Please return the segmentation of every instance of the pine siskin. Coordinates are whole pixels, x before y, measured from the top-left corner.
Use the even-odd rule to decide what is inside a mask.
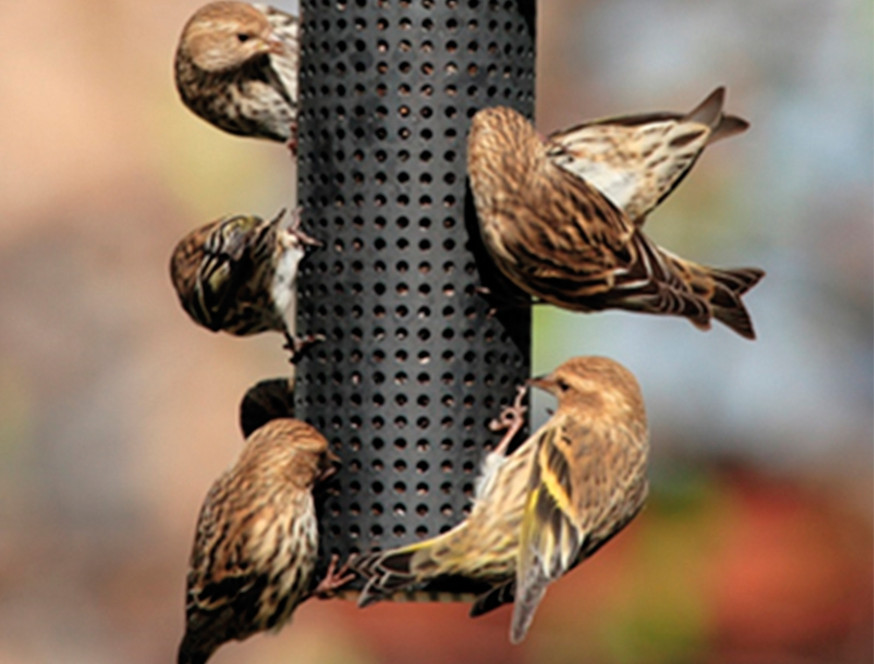
[[[648,214],[671,193],[687,174],[706,146],[718,140],[741,133],[749,127],[749,123],[739,117],[723,114],[725,88],[719,87],[694,109],[686,114],[664,112],[626,116],[590,121],[569,129],[555,132],[547,137],[548,156],[555,163],[584,179],[602,193],[637,225],[642,225]]]
[[[532,385],[549,392],[558,399],[558,410],[542,428],[529,481],[522,524],[514,593],[515,599],[510,639],[517,643],[524,637],[548,585],[598,549],[634,518],[643,506],[648,490],[646,474],[649,452],[649,435],[642,395],[638,383],[631,372],[612,360],[594,357],[573,359],[561,365],[549,375],[529,381]]]
[[[521,402],[528,388],[520,388],[514,405],[506,409],[499,420],[491,424],[492,430],[509,429],[501,441],[482,461],[474,489],[473,506],[470,516],[447,533],[412,545],[357,557],[350,565],[366,582],[357,602],[361,608],[399,593],[408,599],[427,601],[471,601],[477,599],[467,591],[479,587],[478,594],[511,577],[514,567],[513,557],[517,549],[518,539],[513,536],[520,526],[525,476],[529,474],[535,446],[530,443],[533,437],[511,454],[507,454],[511,442],[522,426],[525,409]],[[444,576],[463,577],[472,584],[452,583],[453,587],[464,586],[465,592],[417,592],[429,582]],[[482,566],[484,556],[489,558],[489,564]]]
[[[640,312],[685,316],[700,329],[709,329],[712,316],[746,338],[755,338],[751,321],[740,297],[762,278],[764,271],[754,268],[724,270],[699,265],[674,255],[654,244],[636,224],[679,182],[695,157],[677,157],[676,165],[653,177],[652,191],[647,189],[646,178],[634,173],[641,168],[632,155],[626,183],[619,167],[599,169],[585,161],[580,139],[566,138],[569,147],[543,140],[520,114],[504,106],[481,110],[474,116],[468,140],[468,171],[483,240],[499,269],[523,291],[555,306],[578,311],[594,311],[617,308]],[[738,132],[741,121],[721,115],[721,95],[717,92],[683,120],[698,127],[676,130],[666,149],[682,147],[682,143],[709,129],[711,138]],[[591,172],[635,216],[631,216],[592,183],[571,169]],[[606,131],[617,142],[619,131]],[[713,119],[707,127],[699,121]],[[567,157],[571,148],[578,157]]]
[[[640,510],[647,494],[646,466],[648,461],[649,439],[643,400],[634,375],[614,361],[598,357],[578,357],[565,362],[547,376],[530,380],[531,384],[553,393],[559,400],[558,410],[539,430],[508,456],[503,456],[508,438],[485,459],[471,515],[444,535],[401,548],[361,557],[354,566],[367,580],[358,602],[361,607],[399,591],[413,588],[442,575],[458,575],[487,582],[492,589],[479,596],[470,613],[476,616],[515,599],[511,638],[515,644],[523,639],[548,584],[588,557],[622,529]]]
[[[219,646],[230,640],[243,640],[257,632],[272,629],[277,630],[287,623],[297,605],[313,594],[328,594],[351,578],[334,571],[335,559],[331,563],[327,577],[312,591],[318,546],[318,528],[312,492],[314,485],[332,473],[334,457],[328,450],[327,441],[315,428],[299,420],[277,418],[250,435],[237,462],[214,483],[206,497],[199,516],[187,579],[186,630],[178,652],[178,664],[204,664]]]
[[[189,233],[177,245],[172,255],[170,265],[171,277],[183,308],[196,323],[213,331],[223,330],[235,335],[244,336],[270,330],[283,332],[295,360],[297,354],[317,338],[310,336],[299,340],[288,331],[287,313],[294,301],[294,288],[299,264],[305,254],[305,246],[321,244],[299,230],[299,210],[295,212],[291,225],[285,228],[281,226],[284,209],[274,220],[266,221],[255,215],[233,215],[221,218]]]
[[[184,27],[175,56],[175,77],[177,89],[185,105],[197,115],[219,128],[233,134],[264,138],[288,143],[296,153],[299,50],[299,23],[297,17],[265,5],[251,5],[240,2],[221,1],[209,3],[197,10]]]
[[[239,412],[239,424],[244,437],[248,437],[253,432],[271,420],[282,418],[289,418],[294,416],[294,378],[275,378],[260,381],[248,389],[240,403]]]

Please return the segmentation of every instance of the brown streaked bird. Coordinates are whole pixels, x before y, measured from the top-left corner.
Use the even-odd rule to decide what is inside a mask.
[[[336,560],[332,560],[326,578],[313,589],[318,550],[318,528],[312,491],[317,482],[332,474],[335,458],[329,451],[326,439],[313,427],[301,421],[287,418],[270,421],[252,434],[235,464],[212,485],[200,511],[187,579],[186,610],[186,628],[178,653],[178,664],[204,664],[219,646],[230,640],[243,640],[260,631],[279,629],[288,622],[297,606],[311,595],[327,596],[353,578],[335,570]]]
[[[585,122],[572,128],[555,132],[547,136],[548,156],[555,163],[584,179],[603,194],[637,225],[643,224],[647,215],[675,189],[696,162],[705,147],[719,140],[743,133],[750,124],[741,118],[723,113],[725,88],[720,86],[695,108],[686,114],[663,112],[614,117]]]
[[[425,601],[476,601],[476,596],[469,593],[438,593],[418,592],[429,582],[444,576],[462,576],[475,582],[473,586],[485,590],[512,577],[518,545],[518,529],[521,519],[525,485],[535,448],[530,439],[511,454],[507,454],[511,442],[524,423],[523,418],[526,408],[521,404],[528,388],[520,388],[515,403],[502,413],[500,424],[491,429],[506,428],[507,432],[497,446],[482,459],[474,491],[473,506],[470,516],[445,534],[403,547],[357,557],[350,565],[366,582],[358,601],[359,608],[390,598],[416,599],[420,597]]]
[[[239,425],[244,437],[248,437],[253,432],[271,420],[282,418],[289,418],[294,416],[294,379],[290,377],[283,377],[263,380],[249,388],[241,401],[239,409]]]
[[[224,131],[234,134],[287,142],[296,154],[297,139],[298,76],[299,60],[299,23],[297,17],[266,5],[251,5],[243,2],[221,1],[207,4],[196,11],[186,24],[180,37],[175,58],[175,77],[177,89],[184,104],[197,115]]]
[[[606,357],[571,358],[548,375],[530,380],[530,384],[552,394],[558,401],[558,410],[541,429],[528,486],[523,516],[515,581],[511,639],[515,644],[523,639],[549,584],[591,555],[631,521],[643,506],[648,492],[647,469],[649,453],[649,434],[642,394],[634,375],[623,366]],[[487,610],[485,597],[479,607],[481,613]],[[499,588],[494,591],[499,595],[506,594],[507,590]]]
[[[765,275],[757,268],[720,269],[703,266],[679,257],[657,246],[637,224],[677,183],[688,169],[688,157],[680,160],[671,175],[654,176],[655,189],[642,195],[643,185],[630,184],[623,199],[637,217],[633,218],[588,180],[573,172],[558,159],[561,153],[554,143],[542,140],[524,117],[508,107],[494,107],[479,111],[473,119],[468,140],[468,170],[482,238],[499,270],[526,293],[561,308],[586,312],[615,308],[639,312],[684,316],[701,329],[709,329],[713,317],[748,339],[755,338],[751,320],[740,298]],[[721,95],[716,94],[689,115],[699,120],[712,117],[711,135],[727,135],[736,121],[727,120],[727,129],[721,130]],[[607,183],[613,176],[600,173],[600,180]],[[691,131],[676,142],[691,141]]]
[[[300,351],[317,339],[313,336],[298,338],[291,334],[287,323],[293,316],[294,288],[299,264],[305,254],[305,246],[321,244],[300,231],[300,209],[292,215],[292,223],[285,227],[281,224],[285,210],[268,222],[255,215],[229,215],[192,231],[179,242],[173,252],[170,264],[171,278],[182,306],[195,322],[212,331],[224,331],[241,337],[271,330],[284,333],[294,361]]]
[[[475,601],[470,615],[477,616],[508,602],[515,602],[510,638],[515,644],[523,639],[547,585],[590,556],[628,524],[643,506],[648,488],[646,473],[649,450],[649,437],[642,395],[633,374],[616,362],[602,357],[576,357],[562,364],[550,374],[529,382],[555,395],[560,403],[554,415],[511,454],[504,456],[505,444],[486,458],[471,514],[465,521],[441,536],[394,550],[365,556],[355,561],[354,568],[368,580],[358,602],[363,606],[448,573],[484,581],[491,587]]]

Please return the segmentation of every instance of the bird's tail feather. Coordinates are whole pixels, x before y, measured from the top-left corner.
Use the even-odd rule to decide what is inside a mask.
[[[367,580],[358,600],[358,607],[362,608],[376,602],[387,598],[393,594],[407,589],[415,583],[416,576],[411,569],[411,560],[417,549],[410,547],[367,555],[361,557],[352,563],[354,570]]]
[[[704,266],[679,257],[642,237],[640,245],[649,263],[651,272],[663,289],[659,296],[660,304],[652,306],[663,311],[685,316],[700,329],[709,329],[712,316],[745,338],[754,339],[755,335],[749,314],[741,300],[741,296],[751,289],[765,275],[764,271],[757,268],[738,268],[726,269]]]
[[[725,87],[718,87],[707,98],[685,116],[685,120],[697,122],[709,126],[711,131],[706,143],[711,144],[719,140],[741,133],[749,128],[749,123],[740,117],[724,114],[723,110],[725,95]]]
[[[215,648],[211,647],[204,647],[203,643],[198,643],[190,631],[186,631],[178,650],[177,660],[177,664],[205,664],[211,655]]]
[[[389,551],[367,554],[352,562],[351,566],[366,582],[358,598],[358,606],[362,608],[378,601],[423,602],[472,602],[491,588],[487,582],[471,579],[442,566],[446,562],[435,559],[437,552],[453,550],[452,539],[458,535],[451,531],[434,538]]]
[[[548,581],[547,577],[541,577],[535,582],[527,583],[521,593],[517,592],[513,610],[510,632],[510,641],[514,644],[520,643],[525,637],[534,617],[536,611],[547,589]]]
[[[766,274],[762,270],[755,268],[742,268],[728,269],[706,268],[707,272],[714,284],[713,292],[710,298],[710,304],[714,317],[742,336],[749,339],[755,339],[755,334],[750,316],[741,300],[741,296],[753,287]]]

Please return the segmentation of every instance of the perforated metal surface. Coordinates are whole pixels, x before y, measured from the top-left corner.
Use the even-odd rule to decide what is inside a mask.
[[[323,431],[344,465],[328,489],[321,521],[323,550],[340,554],[392,547],[444,532],[465,516],[481,454],[498,439],[485,426],[514,395],[514,387],[529,376],[530,314],[524,307],[489,317],[489,303],[477,290],[492,265],[472,250],[479,241],[467,190],[465,144],[470,117],[482,106],[509,105],[531,117],[534,97],[534,3],[463,0],[303,0],[299,184],[305,231],[327,243],[304,263],[299,281],[298,333],[322,333],[328,338],[297,365],[295,412]]]

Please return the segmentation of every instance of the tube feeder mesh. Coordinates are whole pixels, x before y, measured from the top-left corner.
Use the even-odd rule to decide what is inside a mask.
[[[295,413],[321,430],[343,464],[320,498],[321,553],[340,555],[394,547],[443,533],[467,515],[481,457],[500,438],[486,426],[515,395],[515,387],[530,376],[530,308],[508,306],[490,314],[492,303],[477,290],[482,284],[497,287],[495,269],[483,252],[466,180],[466,136],[471,117],[480,108],[505,104],[532,118],[534,102],[535,46],[533,1],[423,0],[302,0],[301,106],[299,120],[299,191],[305,231],[326,243],[302,264],[298,282],[297,332],[325,335],[296,366]]]

